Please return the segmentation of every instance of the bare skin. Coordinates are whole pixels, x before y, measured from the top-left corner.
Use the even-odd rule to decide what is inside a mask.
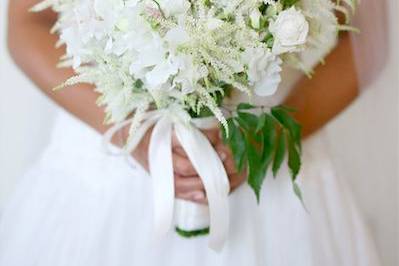
[[[8,45],[10,53],[15,62],[30,79],[49,97],[63,108],[102,134],[107,130],[108,126],[104,124],[104,110],[95,104],[98,95],[90,85],[79,85],[55,92],[51,89],[64,81],[73,74],[73,69],[59,69],[55,68],[60,56],[65,53],[64,48],[54,49],[58,36],[48,33],[56,18],[56,14],[49,10],[37,14],[26,11],[39,1],[35,0],[14,0],[9,2],[8,31]],[[349,36],[343,34],[338,45],[326,59],[327,64],[323,66],[318,66],[315,70],[317,74],[311,79],[303,78],[298,84],[284,104],[297,109],[296,117],[303,127],[304,137],[308,136],[317,131],[338,114],[356,98],[357,92],[356,74],[351,50]],[[176,197],[200,203],[207,203],[202,182],[177,140],[173,139],[173,157],[175,176],[175,185]],[[238,173],[235,168],[231,152],[222,142],[218,129],[204,132],[222,159],[229,177],[232,191],[245,181],[245,173]],[[133,155],[144,167],[148,167],[147,156],[150,132],[147,134]]]

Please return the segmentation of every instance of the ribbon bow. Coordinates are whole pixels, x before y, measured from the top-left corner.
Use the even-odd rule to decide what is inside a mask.
[[[221,250],[227,237],[229,221],[228,196],[230,190],[228,177],[223,164],[213,147],[207,138],[199,129],[210,129],[216,127],[217,121],[213,118],[184,119],[182,112],[187,116],[184,111],[177,112],[172,108],[167,109],[151,111],[144,114],[143,121],[130,139],[125,149],[126,154],[129,155],[135,149],[150,127],[154,126],[150,140],[149,149],[149,168],[152,179],[154,212],[155,237],[158,239],[165,235],[172,227],[175,201],[174,180],[174,176],[172,156],[172,130],[174,129],[176,136],[202,181],[208,198],[210,221],[209,247],[217,251]],[[108,130],[104,136],[106,143],[110,142],[115,133],[132,122],[132,118],[113,126]]]

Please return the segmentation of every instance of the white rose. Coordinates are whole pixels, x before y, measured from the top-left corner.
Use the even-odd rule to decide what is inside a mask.
[[[301,45],[305,45],[309,31],[309,25],[305,17],[300,10],[296,10],[295,7],[291,7],[290,9],[282,11],[278,16],[276,20],[271,22],[269,29],[274,37],[273,53],[278,54],[297,51],[300,49]]]
[[[281,81],[281,75],[280,77],[281,67],[281,59],[262,47],[248,48],[242,55],[242,61],[249,67],[247,72],[250,85],[254,87],[254,92],[259,96],[269,96],[273,95],[276,91]]]

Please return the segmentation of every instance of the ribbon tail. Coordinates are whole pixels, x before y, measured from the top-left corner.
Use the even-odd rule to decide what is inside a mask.
[[[155,238],[159,240],[161,238],[169,231],[172,225],[175,193],[174,188],[174,176],[172,156],[172,145],[171,141],[172,137],[172,123],[169,118],[163,117],[156,124],[153,130],[149,147],[149,167],[152,178],[154,212]]]
[[[133,136],[130,137],[128,142],[125,148],[126,152],[129,154],[134,151],[146,133],[150,128],[152,126],[157,122],[155,121],[159,118],[157,116],[153,116],[144,121],[139,127]]]
[[[201,131],[192,126],[188,126],[180,124],[175,124],[176,135],[186,153],[203,182],[207,195],[209,205],[210,217],[210,232],[209,247],[217,251],[221,250],[227,238],[229,222],[229,210],[228,205],[229,183],[228,177],[223,164],[218,155],[208,140]]]
[[[105,150],[108,154],[117,156],[119,155],[123,155],[124,151],[121,149],[112,144],[112,140],[116,133],[123,129],[126,126],[131,123],[132,119],[129,119],[122,122],[118,123],[117,123],[110,128],[104,133],[102,143]]]
[[[111,155],[124,155],[129,154],[135,149],[142,139],[147,131],[160,117],[160,113],[156,111],[152,111],[146,113],[143,118],[144,122],[140,125],[134,135],[135,136],[129,136],[128,142],[125,149],[121,149],[112,144],[112,140],[115,135],[125,127],[132,123],[133,118],[131,118],[121,122],[115,124],[106,131],[103,137],[103,145],[107,153]]]

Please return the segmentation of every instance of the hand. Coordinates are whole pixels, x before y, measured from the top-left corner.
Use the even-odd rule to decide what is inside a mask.
[[[175,174],[175,181],[176,197],[199,203],[207,204],[207,199],[205,193],[204,187],[201,180],[184,150],[181,146],[175,135],[174,135],[172,140],[174,168]],[[210,142],[215,149],[222,161],[229,178],[230,184],[230,192],[232,192],[246,180],[246,172],[239,173],[236,168],[232,154],[229,148],[223,144],[220,134],[220,130],[218,129],[206,130],[202,131],[207,137]]]
[[[202,204],[207,204],[207,200],[203,184],[201,180],[175,135],[173,135],[172,142],[172,153],[175,178],[175,194],[177,198],[183,199]],[[219,155],[224,165],[230,181],[231,193],[246,180],[246,172],[239,173],[235,167],[233,156],[229,148],[223,144],[223,142],[220,136],[220,130],[217,129],[203,131]],[[148,170],[148,150],[151,133],[150,129],[144,137],[132,155],[144,168]]]

